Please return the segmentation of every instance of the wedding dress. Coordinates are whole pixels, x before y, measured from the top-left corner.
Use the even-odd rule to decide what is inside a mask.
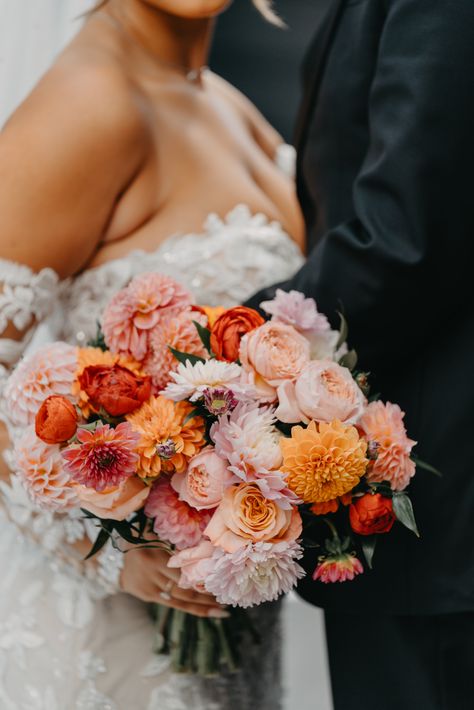
[[[3,512],[0,507],[0,710],[276,710],[282,700],[279,684],[279,604],[268,604],[253,611],[264,644],[245,649],[243,670],[217,679],[205,679],[172,673],[165,658],[153,654],[153,626],[146,604],[116,590],[122,559],[111,547],[101,554],[94,577],[82,562],[68,557],[68,545],[84,535],[84,523],[81,517],[54,516],[37,511],[14,476],[10,485],[3,485]],[[246,206],[238,206],[224,219],[210,215],[202,233],[171,236],[151,254],[139,250],[62,282],[50,268],[35,275],[26,267],[0,260],[0,333],[10,320],[22,329],[33,314],[35,323],[22,344],[0,339],[0,362],[5,362],[4,377],[21,354],[58,338],[83,346],[94,335],[104,304],[137,273],[156,271],[171,276],[190,289],[198,303],[229,306],[240,303],[261,287],[289,278],[300,266],[303,258],[297,246],[277,223],[270,222],[262,215],[252,215]],[[288,145],[279,157],[289,159]]]

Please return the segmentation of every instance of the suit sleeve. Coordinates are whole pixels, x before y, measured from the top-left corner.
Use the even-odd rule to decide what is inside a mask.
[[[341,304],[349,323],[351,345],[358,350],[362,364],[399,362],[409,357],[431,338],[435,347],[437,334],[445,333],[451,319],[460,318],[469,304],[473,305],[473,282],[470,250],[474,235],[474,195],[473,191],[474,129],[474,4],[473,0],[388,0],[386,16],[380,41],[376,69],[371,87],[369,107],[370,142],[363,164],[353,185],[354,219],[340,224],[324,235],[294,278],[279,287],[299,290],[316,299],[319,309],[331,317]],[[252,306],[272,296],[273,289],[268,289],[251,300]]]

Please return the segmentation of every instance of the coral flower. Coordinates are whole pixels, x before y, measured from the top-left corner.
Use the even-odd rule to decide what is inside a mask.
[[[349,506],[352,501],[352,496],[350,493],[339,497],[339,498],[322,503],[314,503],[310,509],[313,514],[318,515],[328,515],[326,514],[337,512],[341,504],[345,506]]]
[[[78,349],[77,360],[77,369],[75,378],[71,389],[72,393],[86,420],[94,410],[88,394],[81,386],[81,377],[86,369],[90,367],[108,367],[112,368],[116,365],[126,368],[136,375],[142,375],[142,368],[141,364],[131,358],[114,354],[109,351],[104,351],[99,348],[86,347]]]
[[[77,430],[78,420],[76,409],[72,403],[64,396],[52,395],[45,400],[38,411],[35,421],[35,431],[37,436],[46,443],[53,444],[64,443],[73,437]]]
[[[7,382],[4,391],[4,395],[8,416],[14,424],[23,427],[33,423],[38,410],[44,400],[51,395],[57,395],[70,396],[72,385],[77,367],[77,349],[65,343],[59,342],[45,346],[21,361]]]
[[[146,273],[135,277],[126,288],[120,291],[110,302],[105,311],[102,325],[106,344],[113,352],[127,354],[140,361],[144,360],[149,353],[149,338],[151,331],[155,328],[162,318],[174,316],[191,306],[191,296],[182,286],[169,277],[154,273]]]
[[[14,453],[15,471],[34,502],[41,508],[57,512],[61,512],[76,507],[78,503],[75,490],[76,487],[64,467],[59,447],[45,444],[35,434],[33,427],[28,427],[24,434],[16,443]]]
[[[125,422],[118,425],[115,429],[107,425],[99,426],[93,431],[79,429],[77,433],[78,445],[73,445],[62,452],[66,467],[75,482],[80,483],[99,492],[118,486],[124,480],[135,473],[139,457],[136,448],[140,437],[134,432],[129,424]]]
[[[140,435],[140,440],[137,448],[140,458],[139,475],[145,478],[152,478],[160,475],[162,471],[170,473],[185,471],[188,461],[199,452],[205,444],[204,435],[205,424],[201,417],[186,418],[193,410],[193,406],[185,402],[172,403],[163,396],[153,397],[140,408],[127,417],[134,431]]]
[[[206,359],[210,354],[205,350],[193,320],[203,325],[206,319],[199,313],[189,311],[185,311],[172,318],[166,318],[150,335],[150,354],[147,358],[145,364],[147,373],[151,375],[153,384],[156,392],[163,390],[171,379],[171,373],[177,370],[179,363],[169,348]]]
[[[352,530],[359,535],[368,535],[388,533],[391,530],[396,519],[393,509],[392,500],[379,494],[374,494],[368,493],[363,496],[356,499],[349,509],[349,517]]]
[[[180,499],[177,493],[172,487],[168,477],[163,477],[154,483],[145,506],[145,514],[154,520],[153,527],[154,531],[161,540],[169,542],[176,546],[178,550],[198,545],[203,536],[203,532],[209,522],[211,515],[208,511],[198,511]]]
[[[360,561],[354,556],[347,554],[343,554],[337,557],[331,557],[324,560],[318,564],[313,574],[313,581],[320,581],[325,584],[339,582],[352,581],[358,575],[363,573],[363,567]]]
[[[217,358],[224,361],[233,362],[238,359],[241,339],[247,333],[266,323],[262,317],[256,310],[243,306],[238,306],[224,312],[215,322],[212,327],[211,334],[211,347]]]
[[[291,438],[281,438],[280,443],[284,459],[282,470],[287,474],[287,486],[306,503],[324,503],[350,492],[358,483],[366,471],[368,461],[366,457],[367,443],[359,437],[357,430],[351,426],[345,426],[337,420],[330,423],[321,422],[318,426],[313,420],[306,430],[301,426],[293,427]]]
[[[358,425],[364,436],[370,444],[375,444],[376,457],[369,467],[367,479],[374,482],[389,481],[393,490],[400,491],[405,489],[414,475],[416,468],[415,464],[410,457],[410,453],[416,442],[408,438],[406,430],[403,422],[404,414],[398,405],[388,402],[384,404],[378,400],[369,404]]]

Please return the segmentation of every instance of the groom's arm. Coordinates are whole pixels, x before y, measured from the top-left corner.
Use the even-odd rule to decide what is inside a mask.
[[[471,251],[474,240],[474,0],[388,0],[386,19],[380,41],[378,60],[371,90],[369,108],[370,144],[364,162],[352,188],[356,218],[337,226],[322,238],[299,273],[281,287],[300,290],[315,298],[321,311],[331,315],[342,305],[350,326],[352,343],[358,350],[363,364],[409,356],[431,335],[445,332],[447,322],[460,316],[472,301],[473,285]],[[274,289],[268,289],[251,300],[253,306],[272,295]]]

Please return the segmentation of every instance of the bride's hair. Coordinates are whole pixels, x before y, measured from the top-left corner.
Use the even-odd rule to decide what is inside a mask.
[[[273,9],[273,0],[251,0],[254,5],[263,16],[266,19],[273,24],[281,27],[285,27],[285,24],[282,20],[276,13]],[[107,4],[108,0],[99,0],[99,2],[94,6],[90,12],[92,13],[99,9]]]

